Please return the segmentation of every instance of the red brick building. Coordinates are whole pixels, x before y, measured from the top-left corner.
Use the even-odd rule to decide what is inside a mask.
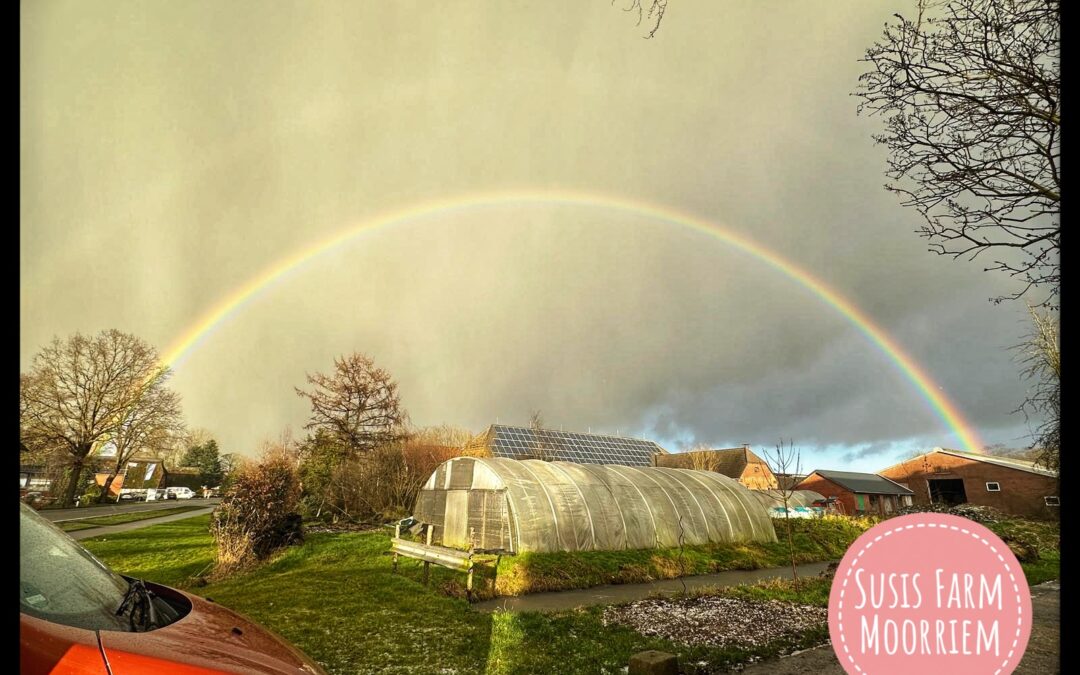
[[[882,470],[880,474],[907,486],[915,493],[914,500],[916,504],[944,503],[949,504],[965,503],[993,507],[1010,514],[1043,519],[1058,517],[1059,487],[1057,475],[1028,461],[1006,457],[982,455],[935,447],[933,450]]]
[[[777,478],[763,459],[750,450],[748,446],[737,448],[701,450],[666,454],[658,454],[654,456],[654,465],[661,467],[693,469],[713,471],[731,477],[750,489],[761,490],[774,490],[778,488]]]
[[[796,486],[800,490],[812,490],[826,497],[835,499],[838,511],[846,515],[875,514],[885,515],[896,512],[900,507],[912,504],[913,491],[880,475],[867,473],[817,470],[807,476]]]

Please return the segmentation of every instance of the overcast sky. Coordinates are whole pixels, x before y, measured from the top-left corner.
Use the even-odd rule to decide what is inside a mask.
[[[1026,391],[1009,348],[1026,330],[1024,305],[988,302],[1013,287],[975,264],[932,255],[917,234],[918,216],[882,189],[885,153],[870,140],[881,121],[856,115],[858,60],[894,11],[908,12],[915,3],[853,0],[725,2],[673,0],[655,40],[606,0],[531,3],[88,1],[37,0],[21,4],[20,363],[25,371],[38,349],[54,336],[116,328],[139,335],[163,351],[221,299],[278,260],[376,215],[440,199],[505,190],[570,190],[633,199],[685,211],[744,235],[816,275],[867,313],[930,373],[988,443],[1025,444],[1028,429],[1014,410]],[[373,231],[292,272],[233,314],[179,363],[173,377],[190,425],[211,430],[225,450],[248,453],[289,425],[299,433],[309,411],[292,389],[344,352],[365,351],[398,379],[403,402],[417,425],[452,423],[477,432],[494,422],[525,424],[537,408],[550,426],[650,437],[673,450],[692,443],[770,447],[782,436],[804,449],[804,468],[879,470],[910,450],[960,443],[905,377],[843,316],[778,271],[702,232],[641,216],[594,207],[533,204],[456,210]]]

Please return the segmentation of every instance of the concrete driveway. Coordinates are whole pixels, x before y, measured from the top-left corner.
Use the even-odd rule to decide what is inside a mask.
[[[139,529],[169,522],[210,514],[214,509],[214,505],[208,505],[207,508],[136,521],[121,524],[84,529],[66,533],[73,538],[77,540],[86,539]]]

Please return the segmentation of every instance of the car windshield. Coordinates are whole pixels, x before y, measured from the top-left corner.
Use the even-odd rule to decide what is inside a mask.
[[[128,582],[110,570],[87,551],[25,504],[20,504],[20,561],[21,611],[35,617],[66,625],[93,630],[130,630],[128,618],[115,615],[129,587]]]

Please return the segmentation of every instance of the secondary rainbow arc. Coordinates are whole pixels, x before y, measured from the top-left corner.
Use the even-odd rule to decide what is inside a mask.
[[[765,263],[814,293],[818,298],[841,314],[879,349],[914,387],[932,410],[957,437],[968,451],[981,452],[982,444],[974,428],[928,373],[892,338],[864,312],[825,283],[801,267],[743,235],[704,219],[669,207],[626,198],[584,192],[528,190],[464,195],[423,203],[399,210],[383,213],[340,231],[272,264],[224,297],[187,329],[168,347],[162,360],[168,367],[176,366],[215,328],[239,310],[262,290],[291,271],[367,232],[380,228],[442,213],[481,207],[500,206],[558,205],[600,208],[631,213],[703,232]]]

